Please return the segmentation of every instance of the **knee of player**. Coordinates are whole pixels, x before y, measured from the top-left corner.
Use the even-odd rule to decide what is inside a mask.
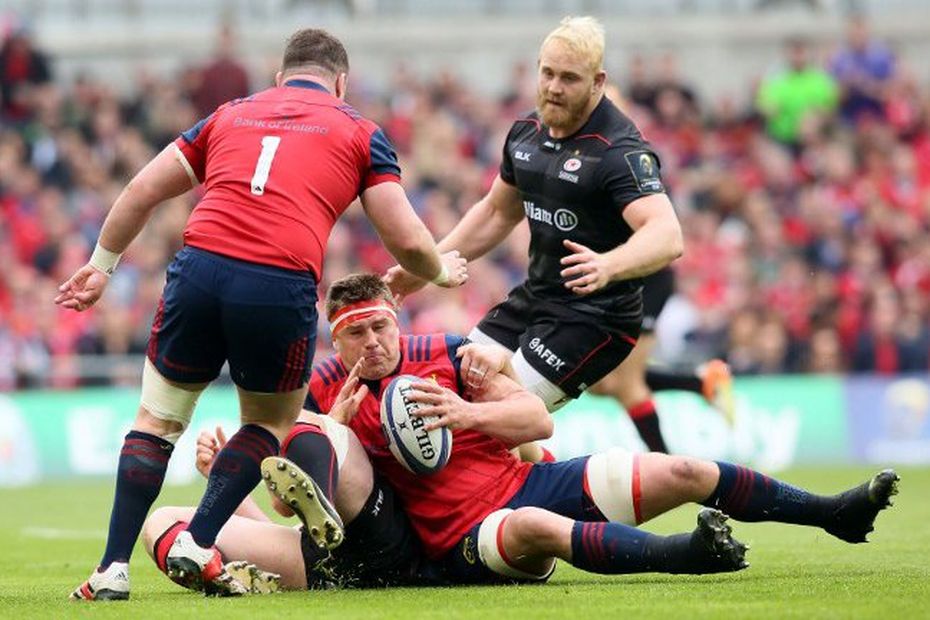
[[[713,464],[706,463],[694,458],[679,456],[670,457],[669,474],[675,484],[681,491],[690,492],[700,491],[706,484],[710,478],[712,473],[708,466]]]
[[[151,555],[155,543],[160,536],[177,521],[182,520],[190,515],[181,515],[180,509],[176,507],[159,507],[150,514],[146,519],[141,533],[144,545],[148,553]]]
[[[605,396],[613,396],[616,391],[616,385],[609,374],[588,388],[588,392],[596,395]]]
[[[553,514],[543,509],[534,507],[522,507],[517,509],[507,517],[506,528],[504,534],[507,540],[518,546],[523,554],[530,553],[535,550],[547,549],[558,536],[558,531],[553,521]]]

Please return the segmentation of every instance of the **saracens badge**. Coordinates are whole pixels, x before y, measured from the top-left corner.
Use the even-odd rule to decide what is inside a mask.
[[[582,163],[580,159],[573,157],[564,162],[563,166],[563,170],[570,172],[575,172],[581,167]]]

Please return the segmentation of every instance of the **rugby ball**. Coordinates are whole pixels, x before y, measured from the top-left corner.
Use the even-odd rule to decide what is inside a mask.
[[[424,417],[410,416],[421,406],[408,398],[409,393],[413,391],[412,384],[425,381],[418,377],[410,375],[400,375],[392,380],[382,394],[380,412],[382,430],[391,452],[402,465],[414,474],[429,475],[440,471],[447,463],[450,457],[452,444],[452,432],[444,426],[427,432],[425,427],[437,418],[433,416]]]

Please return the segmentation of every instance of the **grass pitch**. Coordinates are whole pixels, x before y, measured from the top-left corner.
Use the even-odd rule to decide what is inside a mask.
[[[902,479],[894,507],[880,515],[869,545],[847,545],[819,530],[775,524],[734,524],[735,536],[752,545],[749,569],[737,574],[696,577],[648,575],[613,577],[587,574],[561,563],[550,583],[541,586],[305,592],[236,599],[207,599],[177,587],[158,572],[139,546],[132,562],[132,598],[129,602],[97,603],[70,603],[66,595],[84,579],[102,553],[112,493],[112,481],[94,484],[52,485],[0,491],[0,618],[206,618],[305,617],[317,619],[378,618],[468,618],[501,620],[509,618],[672,618],[930,618],[930,469],[899,469]],[[866,479],[878,469],[795,469],[779,477],[821,493],[833,493]],[[692,530],[697,509],[686,506],[648,524],[649,530],[661,533]],[[158,505],[195,504],[203,487],[165,488]]]

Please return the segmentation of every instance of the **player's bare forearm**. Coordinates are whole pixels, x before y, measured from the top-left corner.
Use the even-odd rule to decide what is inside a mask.
[[[537,396],[521,389],[500,401],[471,403],[476,407],[474,430],[495,438],[510,446],[551,437],[553,430],[553,421],[542,400]]]
[[[191,188],[190,178],[175,156],[174,144],[165,148],[136,175],[118,196],[103,225],[98,242],[102,246],[111,252],[122,253],[139,233],[150,217],[155,207],[163,201],[182,194]]]
[[[577,295],[588,295],[602,289],[611,282],[644,276],[660,269],[681,255],[683,246],[681,228],[672,206],[665,194],[656,194],[637,199],[629,204],[622,215],[634,232],[625,243],[613,249],[602,253],[571,239],[563,239],[563,246],[570,252],[559,260],[563,268],[560,273],[565,287]]]
[[[622,280],[646,276],[668,265],[682,255],[683,245],[680,227],[674,222],[657,221],[646,225],[632,235],[628,242],[606,253],[611,267],[611,280]]]
[[[362,204],[367,216],[378,233],[385,247],[404,269],[416,276],[430,282],[440,274],[443,264],[432,235],[417,215],[399,183],[393,182],[384,182],[368,188],[361,196]]]
[[[475,409],[474,428],[479,431],[502,441],[509,446],[513,446],[550,437],[553,431],[552,419],[542,399],[521,387],[519,383],[500,374],[493,378],[485,388],[475,395],[472,404]]]
[[[409,237],[404,244],[385,242],[387,249],[403,268],[413,274],[427,281],[431,280],[438,275],[441,269],[441,263],[438,252],[433,239],[424,226],[420,225]]]
[[[628,206],[624,212],[624,218],[635,231],[626,243],[606,253],[608,261],[611,281],[641,277],[652,273],[666,266],[683,254],[683,237],[679,221],[666,194],[656,194],[636,200]]]
[[[438,245],[440,251],[458,250],[464,258],[470,261],[480,257],[501,243],[524,217],[522,201],[516,188],[497,177],[487,195],[469,209],[463,218]]]
[[[443,253],[444,260],[453,253],[464,260],[469,261],[481,256],[500,243],[524,217],[520,196],[515,187],[507,185],[498,177],[494,182],[489,193],[471,208],[453,229],[437,246],[438,250]],[[384,277],[393,293],[400,299],[420,289],[431,279],[409,269],[401,262],[400,267],[392,267]]]

